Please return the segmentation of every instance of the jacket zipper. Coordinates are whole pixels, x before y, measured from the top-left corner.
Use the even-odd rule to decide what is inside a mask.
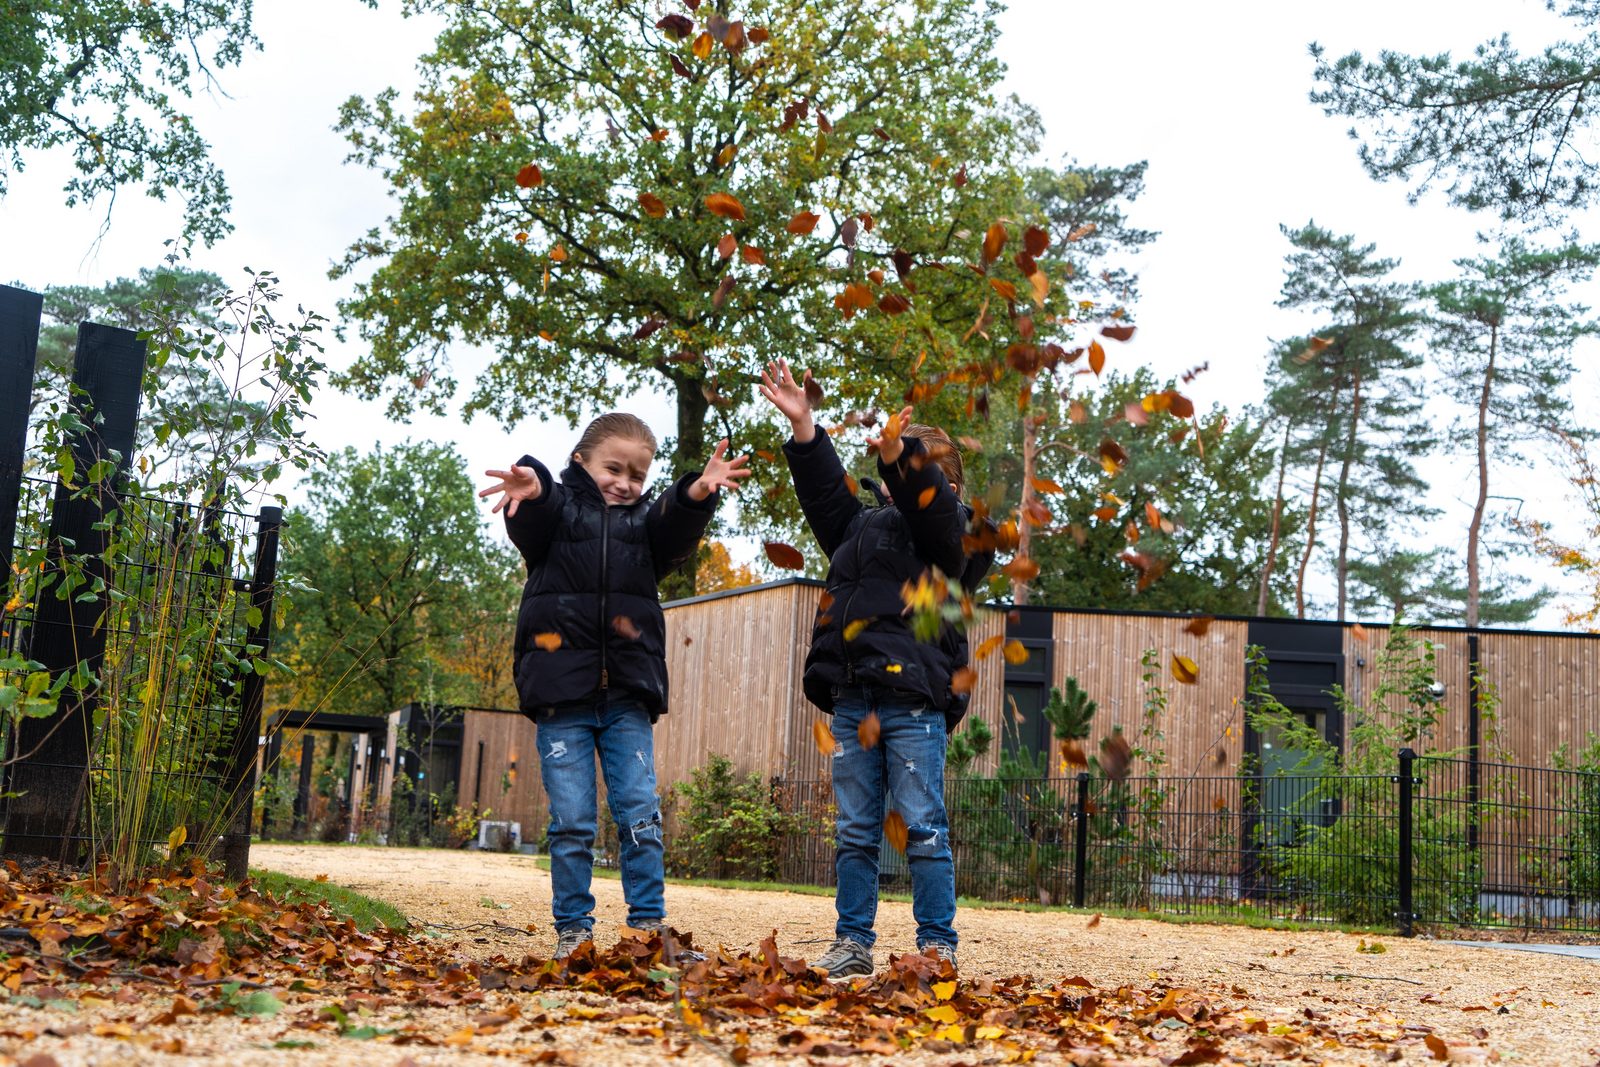
[[[603,694],[608,689],[609,683],[607,666],[608,624],[608,599],[609,585],[608,574],[609,506],[602,501],[600,542],[601,548],[600,573],[599,621],[600,656],[599,687]]]

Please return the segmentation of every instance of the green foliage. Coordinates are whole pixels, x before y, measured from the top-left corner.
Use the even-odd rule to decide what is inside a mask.
[[[947,742],[946,763],[946,774],[953,779],[965,778],[973,763],[987,754],[994,737],[993,731],[979,715],[969,715],[963,729],[950,734]]]
[[[674,784],[673,792],[682,805],[678,812],[679,829],[669,842],[668,868],[673,874],[690,877],[777,879],[783,838],[788,835],[812,832],[812,820],[804,814],[785,811],[770,786],[756,772],[740,777],[727,757],[712,752],[706,762],[692,771],[690,781]]]
[[[213,69],[238,64],[248,48],[260,48],[252,29],[252,4],[246,0],[145,0],[137,4],[116,0],[39,0],[7,6],[0,26],[0,124],[0,196],[6,195],[8,171],[23,169],[26,153],[70,146],[78,173],[66,185],[68,207],[105,196],[113,201],[121,187],[142,184],[159,201],[176,192],[184,201],[184,239],[213,243],[233,229],[224,219],[231,200],[223,177],[181,103],[197,88],[214,89]]]
[[[1312,44],[1317,85],[1310,97],[1330,114],[1353,119],[1362,162],[1373,178],[1413,182],[1413,202],[1439,183],[1452,203],[1474,210],[1490,210],[1505,218],[1537,223],[1554,222],[1590,203],[1596,190],[1595,119],[1587,100],[1600,76],[1600,7],[1588,0],[1570,0],[1561,13],[1573,21],[1572,36],[1535,55],[1522,55],[1505,35],[1486,40],[1468,59],[1456,60],[1448,53],[1416,56],[1386,51],[1369,61],[1356,51],[1331,61],[1320,47]]]
[[[1060,688],[1052,688],[1050,698],[1042,710],[1044,716],[1052,725],[1054,738],[1067,741],[1081,740],[1089,736],[1093,718],[1098,706],[1079,685],[1074,677],[1068,676]]]
[[[1164,784],[1161,775],[1167,763],[1163,722],[1168,703],[1167,693],[1157,680],[1162,676],[1158,650],[1150,647],[1141,654],[1141,683],[1145,693],[1139,730],[1131,744],[1126,768],[1113,767],[1104,757],[1108,746],[1102,743],[1102,757],[1091,761],[1090,774],[1104,781],[1093,790],[1098,799],[1098,809],[1090,818],[1090,836],[1097,846],[1098,865],[1097,877],[1110,884],[1105,897],[1116,906],[1149,908],[1153,900],[1154,878],[1170,869],[1173,857],[1163,815],[1169,799],[1170,787]],[[1129,770],[1138,765],[1142,773],[1135,778]]]
[[[1600,735],[1590,732],[1577,752],[1571,752],[1565,744],[1551,755],[1551,764],[1555,769],[1575,772],[1567,781],[1558,804],[1564,837],[1562,852],[1565,869],[1565,889],[1567,894],[1588,902],[1600,901]]]

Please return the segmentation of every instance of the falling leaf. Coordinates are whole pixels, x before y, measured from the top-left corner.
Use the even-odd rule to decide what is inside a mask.
[[[633,335],[634,340],[643,340],[648,338],[658,331],[666,326],[666,321],[655,318],[650,318],[636,329]]]
[[[858,619],[849,623],[844,627],[843,634],[843,639],[847,642],[853,641],[870,625],[871,619]]]
[[[733,196],[725,192],[715,192],[707,196],[704,202],[707,209],[714,215],[736,221],[744,221],[746,217],[745,210],[741,202]]]
[[[1070,769],[1074,768],[1083,769],[1087,767],[1087,756],[1080,742],[1076,740],[1063,740],[1060,744],[1060,753],[1062,762],[1065,768]]]
[[[1088,347],[1088,362],[1090,368],[1096,376],[1100,375],[1103,369],[1106,357],[1103,347],[1097,342],[1092,341]]]
[[[1170,396],[1169,409],[1174,416],[1183,419],[1191,418],[1195,411],[1192,401],[1180,394],[1173,392]]]
[[[992,289],[1003,299],[1010,301],[1015,301],[1017,297],[1017,292],[1014,284],[1006,280],[995,278],[990,278],[989,283]]]
[[[1082,424],[1086,422],[1088,418],[1086,406],[1080,400],[1074,400],[1069,404],[1068,415],[1069,421],[1075,424]]]
[[[1024,233],[1023,241],[1026,254],[1031,257],[1037,258],[1045,253],[1049,245],[1049,238],[1048,233],[1044,228],[1037,226],[1030,226]]]
[[[1106,522],[1112,521],[1116,517],[1117,513],[1116,508],[1109,506],[1103,506],[1095,509],[1092,513],[1092,516],[1099,521]]]
[[[661,19],[654,25],[680,41],[687,37],[693,32],[694,24],[692,20],[682,14],[671,14]]]
[[[880,298],[877,305],[880,311],[892,316],[901,314],[910,308],[911,304],[908,298],[900,294],[888,293]]]
[[[529,234],[524,231],[520,231],[515,234],[514,239],[519,243],[523,243],[528,240]]]
[[[1314,336],[1308,342],[1307,348],[1295,357],[1297,363],[1306,363],[1333,344],[1331,339]]]
[[[1127,463],[1128,455],[1125,449],[1112,438],[1106,437],[1100,442],[1098,453],[1104,469],[1110,474],[1116,474]]]
[[[543,183],[543,177],[541,168],[533,164],[528,164],[519,169],[516,175],[516,182],[520,187],[527,188],[537,187]]]
[[[788,544],[774,541],[766,541],[763,545],[767,557],[774,565],[784,569],[803,570],[805,566],[805,561],[801,552]]]
[[[1197,637],[1203,637],[1208,631],[1215,617],[1208,615],[1201,615],[1193,618],[1185,625],[1184,632]]]
[[[869,712],[867,716],[858,724],[857,731],[858,742],[864,750],[870,750],[878,745],[881,729],[881,725],[878,715],[874,712]]]
[[[1041,477],[1036,477],[1032,479],[1032,485],[1038,492],[1060,494],[1066,492],[1058,483],[1050,479]]]
[[[737,146],[731,143],[724,146],[718,153],[716,157],[717,166],[725,167],[732,162],[736,155],[737,151]]]
[[[1035,270],[1027,276],[1032,292],[1033,300],[1038,307],[1043,308],[1050,286],[1049,280],[1043,271]]]
[[[1100,925],[1102,918],[1102,913],[1097,912],[1090,918],[1086,924],[1085,929],[1093,929]]]
[[[179,824],[169,834],[167,841],[168,857],[172,857],[185,842],[187,838],[187,825]]]
[[[709,59],[715,41],[709,32],[702,32],[695,40],[691,46],[691,52],[697,58],[703,61]]]
[[[664,128],[652,130],[649,136],[650,140],[657,143],[665,141],[669,135],[669,131]]]
[[[787,232],[797,235],[809,235],[813,230],[820,219],[820,215],[807,211],[796,213],[791,217],[786,226]]]
[[[670,55],[668,60],[673,71],[680,76],[688,80],[694,80],[694,75],[678,56],[674,55]]]
[[[720,309],[735,288],[736,280],[731,273],[722,278],[713,294],[712,303],[714,308]]]
[[[1126,342],[1134,336],[1136,328],[1129,325],[1108,325],[1101,328],[1100,334],[1115,341]]]
[[[770,37],[770,31],[762,27],[748,29],[747,38],[750,44],[755,45],[759,45],[767,41]]]
[[[885,820],[884,827],[885,837],[896,850],[904,854],[909,840],[909,831],[904,818],[898,810],[891,810]]]
[[[645,192],[638,195],[638,201],[647,216],[657,219],[664,217],[666,210],[665,203],[653,193]]]
[[[1095,233],[1097,229],[1097,224],[1090,222],[1075,228],[1069,232],[1066,238],[1068,242],[1075,242],[1083,239]]]
[[[1131,745],[1119,729],[1101,741],[1099,760],[1101,768],[1110,779],[1121,781],[1127,777],[1132,758]]]
[[[824,757],[831,756],[837,748],[837,743],[832,735],[827,722],[821,719],[815,719],[812,725],[813,738],[817,748]]]
[[[1448,1061],[1450,1057],[1449,1047],[1443,1039],[1432,1033],[1427,1033],[1424,1037],[1424,1041],[1433,1059],[1440,1061]]]
[[[814,410],[820,409],[823,405],[825,398],[824,391],[818,382],[809,374],[805,374],[803,387],[806,398],[810,407]]]
[[[990,655],[1004,643],[1005,639],[1004,635],[994,635],[979,643],[973,654],[975,659],[982,660]]]
[[[638,640],[641,636],[641,629],[627,616],[619,614],[613,617],[611,621],[613,630],[622,637],[629,640]]]
[[[764,253],[760,248],[750,245],[743,245],[740,251],[743,262],[749,265],[765,265],[766,261]]]
[[[1000,256],[1008,237],[1007,231],[1001,223],[995,222],[986,231],[982,247],[983,257],[986,262],[992,262]]]
[[[562,639],[560,634],[552,632],[538,633],[534,638],[534,644],[539,648],[547,652],[556,652],[562,645]]]
[[[568,251],[563,244],[558,244],[549,252],[549,257],[552,262],[559,263],[565,262],[569,257]]]
[[[1356,623],[1351,626],[1351,635],[1355,640],[1364,641],[1368,640],[1368,631],[1366,627],[1360,623]]]
[[[977,680],[977,672],[969,667],[961,667],[956,670],[952,676],[950,684],[951,692],[959,695],[971,693],[975,687]]]
[[[1040,572],[1040,566],[1035,560],[1025,557],[1019,557],[1003,565],[1000,569],[1003,574],[1013,582],[1028,582],[1037,577]]]
[[[1013,665],[1020,665],[1026,663],[1029,657],[1028,649],[1019,640],[1013,639],[1006,643],[1003,650],[1004,660]]]
[[[1193,660],[1174,652],[1172,656],[1171,671],[1173,678],[1182,684],[1191,685],[1196,684],[1198,680],[1198,669]]]
[[[732,256],[737,247],[737,242],[733,235],[730,233],[724,235],[718,242],[716,246],[716,253],[719,259],[727,259]]]

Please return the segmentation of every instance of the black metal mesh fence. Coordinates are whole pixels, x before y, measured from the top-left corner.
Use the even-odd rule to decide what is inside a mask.
[[[1394,774],[1128,778],[952,779],[945,786],[959,894],[980,899],[1038,902],[1192,915],[1251,916],[1412,928],[1416,923],[1450,926],[1509,926],[1600,933],[1600,774],[1415,756],[1397,753]],[[783,880],[820,885],[833,884],[832,785],[824,780],[781,780],[774,791],[787,810],[806,812],[822,830],[787,837],[780,852]],[[910,887],[905,858],[885,841],[881,854],[882,883],[887,890]]]

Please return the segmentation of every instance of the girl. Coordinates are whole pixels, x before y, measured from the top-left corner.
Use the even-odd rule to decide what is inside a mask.
[[[485,472],[500,480],[479,495],[501,494],[492,511],[504,511],[508,535],[524,557],[527,573],[514,642],[514,675],[522,712],[535,722],[542,781],[549,800],[549,841],[557,960],[593,938],[592,848],[597,826],[596,752],[605,778],[609,806],[619,834],[621,874],[630,928],[659,932],[665,928],[663,841],[653,762],[652,725],[667,707],[664,619],[658,596],[657,582],[692,556],[716,508],[721,489],[736,489],[749,457],[725,458],[728,440],[719,441],[702,474],[686,474],[652,504],[642,493],[657,442],[645,422],[628,413],[609,413],[594,420],[583,433],[558,484],[539,461],[526,455],[509,469]]]
[[[906,822],[918,951],[956,963],[954,870],[942,787],[947,733],[965,713],[967,698],[951,691],[952,677],[968,660],[965,634],[947,624],[929,641],[918,641],[904,616],[903,587],[933,572],[957,579],[970,592],[982,581],[994,559],[991,551],[968,554],[963,542],[973,514],[962,502],[963,468],[959,454],[943,429],[910,423],[912,408],[904,408],[868,444],[877,450],[882,507],[867,507],[855,496],[827,434],[813,420],[803,381],[796,382],[786,361],[780,360],[765,371],[759,390],[791,423],[793,436],[783,447],[806,520],[830,562],[825,583],[831,606],[816,619],[802,683],[808,699],[832,717],[832,778],[836,804],[836,942],[815,964],[834,979],[871,974],[881,841],[888,793]],[[863,747],[857,728],[875,714],[881,730],[876,745]]]

